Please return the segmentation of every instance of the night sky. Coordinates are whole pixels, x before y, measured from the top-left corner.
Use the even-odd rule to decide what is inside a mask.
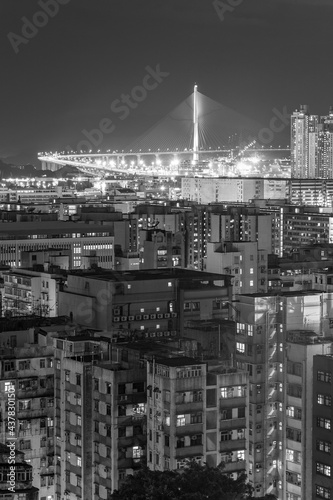
[[[69,145],[75,149],[77,144],[86,138],[81,131],[97,128],[104,117],[110,119],[115,126],[113,131],[104,134],[100,149],[120,149],[134,140],[191,94],[195,81],[202,93],[267,127],[275,109],[282,110],[285,105],[290,113],[302,103],[307,103],[314,114],[325,114],[333,101],[333,35],[332,30],[333,0],[219,0],[229,7],[223,15],[211,0],[57,0],[58,14],[35,17],[47,0],[0,0],[1,97],[0,158],[15,163],[30,161],[36,164],[37,151],[59,150]],[[155,69],[158,64],[162,73],[168,73],[126,117],[111,110],[111,103],[142,83],[149,67]],[[25,22],[22,18],[42,24],[29,39],[21,35]],[[281,134],[281,144],[287,144],[289,132],[287,127]],[[55,0],[48,0],[54,9]]]

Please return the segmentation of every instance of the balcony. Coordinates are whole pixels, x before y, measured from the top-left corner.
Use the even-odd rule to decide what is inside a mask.
[[[53,475],[55,472],[55,466],[53,465],[49,465],[51,466],[45,466],[40,468],[40,475]]]
[[[189,458],[194,456],[203,455],[203,445],[197,445],[195,446],[189,446],[181,448],[176,448],[176,450],[175,454],[176,458],[185,458],[189,457]]]
[[[133,445],[134,436],[129,436],[119,437],[118,435],[118,448],[127,447],[128,447],[132,444]]]
[[[289,494],[290,493],[301,496],[301,484],[297,485],[290,482],[286,481],[286,490]]]
[[[19,419],[29,420],[32,419],[45,417],[49,416],[53,416],[54,412],[54,407],[47,407],[47,408],[19,410],[17,407],[17,411],[16,416]]]
[[[146,415],[144,414],[143,414],[136,413],[132,415],[128,415],[118,416],[118,426],[123,427],[130,426],[138,424],[146,419]]]
[[[32,387],[24,389],[17,389],[16,394],[17,399],[25,399],[43,397],[54,397],[54,386],[50,387],[42,388],[35,386],[36,387]]]
[[[138,468],[141,464],[141,458],[135,458],[135,459],[131,457],[122,458],[118,459],[118,469]]]
[[[222,462],[224,465],[223,472],[226,473],[236,472],[241,471],[245,471],[246,467],[246,463],[245,460],[241,460],[237,461],[233,461],[229,462],[224,461]]]
[[[123,405],[134,403],[134,404],[138,403],[142,403],[146,401],[146,392],[139,392],[141,393],[122,394],[118,395],[117,400],[118,404],[125,404]]]
[[[203,434],[203,423],[196,423],[194,424],[189,424],[182,426],[176,427],[176,436],[182,436],[194,434]]]
[[[246,405],[246,396],[242,396],[240,397],[220,398],[220,410],[223,410],[229,408],[241,407],[245,407]]]
[[[243,439],[230,440],[224,441],[220,441],[219,451],[222,453],[226,452],[242,450],[246,448],[246,442],[245,438]]]
[[[199,401],[197,402],[177,403],[176,404],[176,409],[177,413],[181,414],[182,413],[186,413],[203,410],[204,405],[203,401]]]
[[[220,430],[225,430],[241,428],[245,428],[246,426],[246,419],[245,417],[243,418],[238,418],[227,420],[220,420]]]

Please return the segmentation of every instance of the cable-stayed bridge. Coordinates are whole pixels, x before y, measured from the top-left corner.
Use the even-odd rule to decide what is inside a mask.
[[[178,106],[135,141],[122,151],[104,152],[69,151],[62,153],[39,154],[38,158],[42,163],[42,170],[55,170],[65,165],[74,166],[85,172],[96,173],[96,171],[113,172],[141,175],[169,175],[174,176],[181,175],[188,170],[193,171],[199,164],[213,158],[231,158],[242,155],[246,151],[267,151],[262,147],[258,148],[256,138],[261,128],[260,124],[240,113],[211,99],[198,91],[196,84],[193,93]],[[271,145],[267,150],[274,151]],[[281,147],[278,151],[284,151]]]

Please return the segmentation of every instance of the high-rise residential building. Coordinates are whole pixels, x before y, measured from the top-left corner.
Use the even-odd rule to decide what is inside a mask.
[[[307,105],[301,105],[299,111],[297,110],[291,115],[291,173],[293,178],[316,178],[333,179],[333,110],[332,106],[327,116],[310,115]]]
[[[114,489],[118,489],[122,480],[137,469],[146,455],[146,367],[142,359],[141,367],[125,368],[126,357],[120,350],[120,358],[118,362],[112,362],[110,358],[110,339],[92,338],[86,335],[54,338],[55,358],[55,437],[55,459],[60,460],[57,478],[56,493],[61,498],[81,498],[95,500],[107,499]]]
[[[318,176],[321,177],[331,179],[333,178],[333,107],[330,107],[329,115],[321,117],[320,123],[320,127],[318,137]]]
[[[333,475],[332,452],[333,404],[332,406],[333,391],[332,389],[333,359],[332,355],[321,355],[314,356],[313,363],[313,400],[312,449],[312,469],[311,473],[312,477],[312,499],[316,500],[329,499],[333,498]]]
[[[300,468],[298,463],[286,458],[287,450],[291,458],[295,450],[305,456],[310,448],[311,418],[309,417],[312,404],[309,399],[301,397],[312,390],[312,365],[311,356],[324,352],[325,335],[329,335],[332,315],[332,294],[312,291],[276,294],[258,294],[240,295],[235,305],[237,316],[236,345],[236,367],[248,370],[250,386],[249,399],[249,477],[254,487],[257,497],[269,492],[275,494],[279,500],[311,500],[312,496],[306,496],[311,488],[305,478],[309,473],[308,465]],[[286,407],[294,407],[303,411],[306,418],[286,425]],[[288,360],[292,363],[302,363],[296,374],[292,364],[288,369]],[[316,349],[301,346],[315,343]],[[288,332],[298,330],[293,337],[288,336]],[[297,347],[289,346],[288,342],[297,344]],[[314,342],[308,341],[309,333]]]
[[[140,230],[140,269],[150,269],[181,268],[185,267],[185,236],[183,232],[179,232],[175,233],[159,229],[154,229],[150,230]]]
[[[2,302],[3,310],[3,314],[9,314],[14,316],[34,314],[41,316],[47,316],[54,317],[58,315],[57,305],[58,301],[57,292],[58,294],[59,282],[55,274],[25,270],[21,270],[6,271],[3,275],[5,285]]]
[[[233,282],[233,295],[244,293],[267,292],[267,261],[268,259],[266,250],[258,250],[258,244],[256,241],[252,242],[248,241],[243,242],[223,243],[208,243],[207,248],[206,271],[225,274],[230,274],[234,277]]]
[[[171,358],[154,358],[148,361],[147,378],[147,429],[148,433],[147,448],[147,466],[153,470],[179,470],[185,468],[190,459],[216,467],[222,461],[225,465],[225,471],[235,479],[242,473],[247,472],[248,392],[248,373],[224,366],[220,363],[210,366],[205,362],[201,362],[192,358],[180,357]]]
[[[282,479],[282,485],[285,496],[280,497],[290,500],[313,500],[313,478],[312,474],[313,466],[313,433],[314,429],[313,418],[313,404],[312,397],[314,380],[313,375],[313,361],[315,355],[330,353],[332,346],[332,339],[327,339],[307,330],[289,330],[287,332],[284,366],[284,379],[282,387],[282,402],[287,418],[282,423],[283,436],[282,443],[282,450],[286,446],[285,455],[281,457],[284,475]]]
[[[310,116],[307,105],[301,105],[299,111],[295,111],[291,116],[291,169],[292,177],[302,178],[306,178],[310,177],[309,164],[309,124]]]
[[[6,346],[1,348],[0,371],[0,406],[2,418],[0,425],[0,441],[4,443],[8,436],[7,424],[8,420],[8,394],[12,391],[15,395],[15,428],[16,446],[23,453],[25,458],[32,467],[29,476],[33,486],[39,489],[40,498],[54,498],[56,465],[54,461],[54,390],[53,345],[35,344],[34,328],[29,331],[11,332],[1,334]]]

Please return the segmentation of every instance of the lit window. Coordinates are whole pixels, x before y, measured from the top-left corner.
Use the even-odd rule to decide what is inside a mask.
[[[254,269],[252,268],[250,268],[250,274],[253,274],[254,273]]]
[[[331,397],[330,395],[318,394],[317,397],[317,402],[318,404],[327,406],[331,406]]]
[[[250,280],[250,285],[251,287],[254,286],[254,281],[252,280]]]
[[[77,461],[77,466],[81,467],[82,463],[82,460],[80,456],[75,457],[77,458],[76,463]]]
[[[317,427],[326,428],[324,429],[330,430],[331,428],[331,421],[332,420],[321,417],[317,417]]]
[[[185,426],[185,415],[177,415],[176,427],[177,426]]]
[[[236,345],[236,352],[240,354],[244,354],[245,352],[245,344],[243,343],[237,342]]]
[[[316,445],[316,449],[323,452],[330,454],[331,452],[331,442],[321,440],[317,440]]]
[[[317,374],[317,380],[320,381],[324,382],[331,383],[331,372],[318,371]]]
[[[142,450],[140,446],[133,446],[133,458],[137,459],[141,457],[142,453]]]
[[[5,382],[5,392],[14,392],[15,390],[15,386],[11,383],[13,382]]]
[[[316,495],[317,497],[330,500],[331,498],[331,490],[322,486],[316,485]]]
[[[317,462],[316,465],[316,472],[319,474],[325,475],[326,476],[331,477],[331,466]]]
[[[168,282],[168,287],[172,287],[172,282]]]

